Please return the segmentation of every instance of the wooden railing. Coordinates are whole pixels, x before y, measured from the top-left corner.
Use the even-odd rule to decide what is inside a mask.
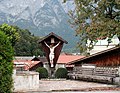
[[[106,67],[96,67],[94,73],[94,75],[103,76],[109,76],[114,77],[119,76],[118,69],[119,68]]]
[[[118,72],[118,68],[108,67],[102,67],[90,68],[76,67],[74,68],[72,73],[77,74],[90,75],[104,76],[119,76]]]
[[[90,80],[94,81],[105,82],[113,83],[113,79],[116,77],[119,77],[118,68],[116,67],[117,68],[109,67],[102,67],[88,68],[78,67],[74,67],[73,72],[69,73],[68,74],[69,78],[74,79],[79,79],[86,80],[90,81],[88,80],[92,81]]]

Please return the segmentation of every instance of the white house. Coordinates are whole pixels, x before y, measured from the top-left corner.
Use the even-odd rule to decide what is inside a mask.
[[[93,49],[90,51],[89,50],[90,55],[94,54],[98,52],[112,48],[119,44],[119,39],[115,36],[114,36],[111,43],[110,43],[108,47],[108,44],[107,39],[109,38],[102,40],[98,40],[98,41],[95,45]],[[89,42],[89,41],[88,40],[88,42]]]

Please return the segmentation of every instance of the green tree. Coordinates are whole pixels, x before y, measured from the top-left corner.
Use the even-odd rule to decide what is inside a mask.
[[[7,37],[10,41],[12,45],[13,47],[17,41],[18,41],[20,37],[18,32],[17,31],[14,27],[9,25],[5,23],[1,25],[0,26],[0,30],[4,32],[7,36]]]
[[[20,56],[31,56],[35,55],[36,56],[41,55],[42,56],[43,55],[43,51],[41,50],[40,46],[37,42],[40,38],[31,34],[29,30],[25,29],[20,29],[19,27],[15,26],[15,28],[18,32],[20,36],[20,37],[19,41],[17,41],[14,47],[15,53],[15,55]]]
[[[14,49],[15,54],[14,52],[14,54],[17,56],[30,56],[37,55],[35,56],[42,55],[40,56],[44,55],[43,51],[42,51],[40,46],[37,42],[40,38],[36,36],[32,35],[30,31],[26,29],[22,29],[17,26],[14,26],[6,24],[2,24],[1,26],[0,24],[0,30],[6,34],[7,36],[7,37],[11,43]]]
[[[13,61],[13,49],[12,46],[10,41],[9,43],[9,40],[7,36],[3,33],[4,32],[0,30],[0,93],[12,93],[13,82],[12,78],[13,66],[12,59]]]
[[[112,39],[116,34],[120,41],[120,0],[74,0],[75,4],[75,11],[70,11],[69,14],[71,18],[70,23],[74,26],[76,30],[76,34],[80,37],[80,42],[78,44],[79,49],[80,47],[80,52],[87,52],[87,49],[91,50],[95,44],[98,40],[99,39],[104,39],[108,38],[108,44],[111,43],[111,39]],[[91,40],[90,41],[89,47],[88,44],[87,40]],[[67,0],[63,0],[65,1]]]

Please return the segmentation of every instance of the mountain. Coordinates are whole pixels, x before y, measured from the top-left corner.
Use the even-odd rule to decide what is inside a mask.
[[[70,8],[73,9],[74,5],[72,6],[73,1],[70,1],[65,4],[62,3],[62,0],[0,0],[0,24],[5,23],[7,23],[11,25],[16,25],[24,29],[29,29],[32,34],[39,36],[43,36],[47,35],[51,32],[53,32],[59,35],[63,38],[67,40],[69,43],[64,49],[70,48],[74,48],[76,44],[75,42],[78,40],[74,37],[75,33],[71,28],[68,22],[69,18],[67,14],[67,13]]]

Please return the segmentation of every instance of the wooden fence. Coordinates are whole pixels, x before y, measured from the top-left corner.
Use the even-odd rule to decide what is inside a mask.
[[[74,67],[73,71],[69,73],[68,74],[69,78],[74,79],[85,80],[90,81],[94,81],[106,83],[113,83],[114,82],[114,78],[117,77],[119,77],[118,69],[116,66],[115,68],[111,67],[102,67],[88,68],[78,67]]]

